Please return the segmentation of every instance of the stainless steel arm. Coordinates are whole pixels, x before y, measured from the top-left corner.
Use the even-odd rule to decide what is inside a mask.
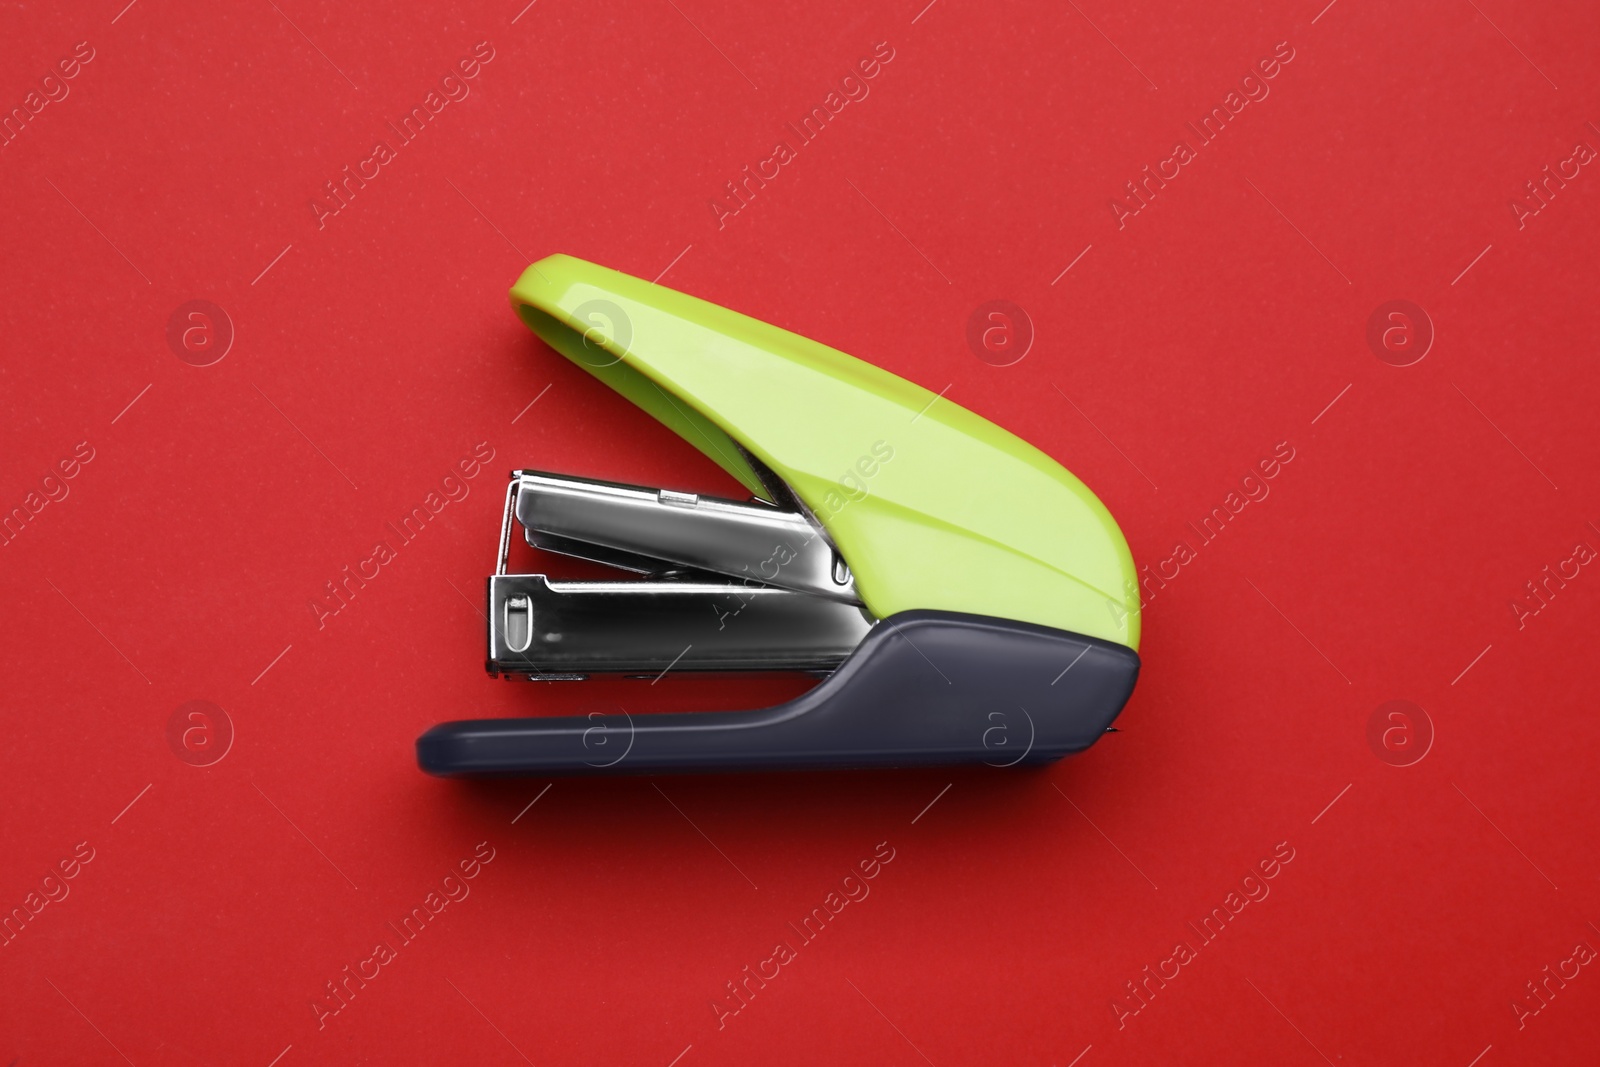
[[[523,470],[518,476],[515,511],[532,546],[646,573],[660,573],[665,563],[858,604],[850,571],[821,528],[803,514],[768,506]]]
[[[819,526],[797,510],[520,470],[508,489],[498,571],[489,581],[489,673],[549,680],[579,678],[594,672],[654,674],[669,670],[832,670],[852,652],[875,622],[858,600],[848,567]],[[513,522],[521,522],[530,545],[652,576],[640,581],[562,582],[539,574],[505,574]]]

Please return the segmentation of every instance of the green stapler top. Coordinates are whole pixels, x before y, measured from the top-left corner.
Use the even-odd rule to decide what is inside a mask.
[[[879,618],[918,607],[999,616],[1077,632],[1138,649],[1140,619],[1134,564],[1126,542],[1110,512],[1079,479],[1039,449],[946,398],[853,356],[720,306],[565,255],[553,255],[526,269],[509,294],[517,313],[543,340],[684,438],[760,497],[769,493],[745,453],[775,473],[821,523],[850,564],[863,602]],[[880,461],[873,446],[892,450],[892,461]]]

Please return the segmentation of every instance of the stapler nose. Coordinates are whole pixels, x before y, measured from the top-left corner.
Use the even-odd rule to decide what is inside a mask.
[[[603,563],[648,576],[634,581],[551,582],[545,575],[506,575],[508,544],[503,544],[499,568],[489,580],[489,673],[543,679],[581,679],[594,671],[655,676],[670,670],[772,670],[831,671],[841,663],[875,622],[856,597],[849,571],[820,528],[795,511],[523,470],[514,474],[507,496],[505,536],[516,521],[533,547]],[[776,553],[785,564],[771,564]]]
[[[817,686],[790,702],[757,711],[473,720],[436,725],[416,742],[421,769],[442,776],[873,767],[974,763],[1008,766],[1045,763],[1087,747],[1107,730],[1131,694],[1138,672],[1139,607],[1133,561],[1114,519],[1084,485],[1042,452],[948,400],[844,353],[697,299],[566,256],[552,256],[529,268],[512,290],[512,304],[536,334],[717,461],[753,494],[743,502],[528,470],[512,472],[495,571],[488,581],[488,672],[550,682],[605,673],[652,677],[675,671],[792,670],[824,675]],[[547,575],[506,573],[515,528],[536,548],[606,564],[640,576],[620,581],[553,581]],[[600,307],[608,328],[597,330],[592,311]]]

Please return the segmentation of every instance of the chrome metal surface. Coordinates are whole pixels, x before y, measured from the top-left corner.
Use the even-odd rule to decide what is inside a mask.
[[[647,574],[659,574],[670,564],[859,605],[850,571],[820,527],[802,513],[759,503],[748,503],[524,470],[517,475],[509,505],[533,546]]]
[[[496,574],[505,574],[507,568],[519,481],[517,473],[513,472],[507,491],[506,501],[499,543]]]
[[[543,575],[495,575],[489,579],[489,673],[540,678],[573,678],[596,671],[658,675],[669,670],[832,670],[853,650],[875,622],[862,608],[840,601],[756,584],[684,581],[555,582]]]

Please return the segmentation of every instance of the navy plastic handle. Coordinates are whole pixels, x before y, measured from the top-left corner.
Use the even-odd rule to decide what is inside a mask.
[[[1033,624],[967,614],[918,610],[894,615],[875,626],[835,673],[795,700],[760,711],[473,720],[440,724],[417,739],[418,763],[425,772],[441,776],[609,774],[776,769],[898,767],[977,763],[999,766],[1046,763],[1088,747],[1104,733],[1130,696],[1140,667],[1137,654],[1125,646]]]

